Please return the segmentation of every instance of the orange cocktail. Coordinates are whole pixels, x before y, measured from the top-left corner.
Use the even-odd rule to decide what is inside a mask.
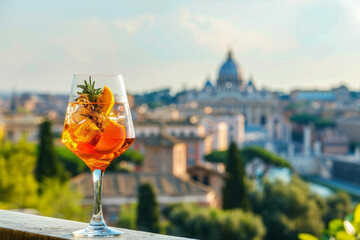
[[[107,227],[103,217],[101,200],[102,194],[102,180],[105,170],[113,160],[119,156],[131,146],[135,139],[135,132],[133,126],[130,109],[127,97],[124,81],[122,75],[104,74],[76,74],[74,77],[70,94],[62,138],[63,144],[86,163],[91,170],[93,178],[94,192],[94,203],[93,214],[89,226],[83,229],[72,232],[73,237],[102,237],[123,236],[124,233]]]
[[[128,138],[126,134],[125,119],[122,115],[124,105],[119,103],[115,103],[113,95],[110,89],[105,86],[95,99],[87,95],[80,92],[76,102],[69,102],[67,111],[62,139],[63,143],[75,154],[86,163],[91,170],[98,169],[104,171],[111,162],[129,148],[134,141],[134,138]]]

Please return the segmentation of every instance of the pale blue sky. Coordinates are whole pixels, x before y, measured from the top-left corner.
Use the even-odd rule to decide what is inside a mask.
[[[202,86],[207,75],[215,82],[221,63],[225,60],[227,48],[231,47],[246,79],[252,74],[257,85],[275,90],[290,90],[296,88],[328,88],[343,83],[353,89],[360,90],[360,0],[249,0],[227,1],[122,1],[116,0],[94,1],[89,0],[37,1],[0,0],[0,89],[5,92],[14,89],[21,91],[32,90],[68,93],[73,73],[120,73],[124,75],[128,91],[141,92],[167,87],[177,90],[185,86],[189,88]]]

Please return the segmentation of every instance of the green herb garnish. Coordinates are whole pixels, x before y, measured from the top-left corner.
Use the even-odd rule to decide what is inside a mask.
[[[77,87],[82,89],[82,92],[77,92],[80,96],[85,95],[86,95],[89,101],[92,102],[96,102],[99,96],[102,91],[102,89],[100,88],[95,89],[95,81],[93,82],[92,83],[91,76],[89,76],[89,84],[85,79],[84,81],[84,85],[77,85]]]

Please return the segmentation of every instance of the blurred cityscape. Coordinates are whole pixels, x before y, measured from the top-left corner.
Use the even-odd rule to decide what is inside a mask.
[[[219,59],[218,76],[214,79],[207,78],[199,79],[203,86],[196,89],[184,89],[173,94],[170,87],[141,94],[128,94],[136,135],[132,150],[141,153],[143,157],[143,164],[137,164],[121,162],[121,168],[128,168],[127,172],[117,171],[105,174],[103,203],[106,220],[111,225],[116,225],[119,214],[119,206],[136,202],[137,188],[143,181],[153,184],[160,207],[171,203],[194,202],[204,206],[221,208],[225,169],[224,162],[209,161],[208,156],[215,152],[226,151],[232,141],[241,149],[250,146],[258,146],[287,160],[295,172],[312,184],[313,190],[325,195],[332,190],[343,190],[356,200],[360,197],[360,92],[341,84],[336,87],[324,90],[310,89],[299,89],[288,92],[279,92],[257,86],[256,74],[248,76],[244,75],[236,56],[229,50],[224,49],[224,59]],[[69,95],[56,95],[31,92],[19,92],[15,90],[10,93],[0,93],[0,137],[13,142],[19,141],[25,134],[27,141],[37,143],[39,136],[39,124],[45,119],[51,119],[56,146],[62,145],[60,140]],[[72,185],[81,190],[84,196],[83,204],[91,205],[93,200],[92,180],[90,174],[82,173],[71,179]],[[256,178],[260,178],[265,171],[265,165],[257,163],[255,172]],[[271,167],[272,175],[280,178],[284,175],[281,168]],[[252,171],[247,167],[246,172]]]

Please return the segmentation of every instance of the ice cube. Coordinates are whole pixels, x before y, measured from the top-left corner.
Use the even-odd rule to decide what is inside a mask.
[[[87,119],[86,115],[83,114],[82,111],[78,111],[74,113],[73,113],[71,117],[71,121],[76,124],[81,124],[85,122],[88,118]]]
[[[93,121],[89,119],[86,119],[80,124],[74,132],[74,134],[76,137],[78,141],[80,141],[87,142],[92,144],[96,144],[96,142],[95,140],[100,138],[101,131]]]
[[[109,122],[110,120],[104,113],[100,113],[97,117],[97,125],[103,132],[106,126]]]

